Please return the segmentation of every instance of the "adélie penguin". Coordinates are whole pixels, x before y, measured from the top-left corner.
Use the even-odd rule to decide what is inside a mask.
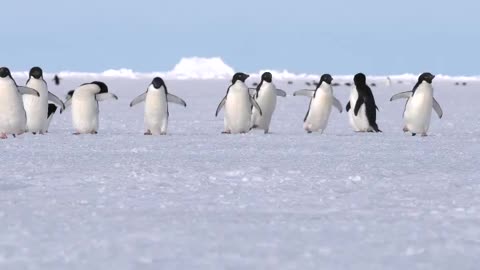
[[[94,81],[94,82],[83,84],[75,89],[68,92],[66,101],[64,106],[69,107],[71,104],[72,110],[72,121],[75,132],[74,133],[75,135],[84,134],[97,134],[99,126],[99,101],[102,101],[110,99],[119,99],[116,95],[108,92],[108,88],[105,83],[98,81]]]
[[[351,92],[350,99],[346,106],[346,111],[349,112],[349,117],[350,123],[353,129],[358,132],[381,132],[376,122],[376,110],[378,110],[375,101],[373,94],[370,88],[366,82],[366,77],[363,73],[359,73],[354,76],[354,82],[355,86],[353,87]]]
[[[152,82],[144,93],[137,97],[130,103],[130,108],[142,102],[145,102],[145,107],[144,120],[146,132],[143,134],[148,135],[166,135],[167,131],[169,113],[168,104],[169,102],[178,104],[182,106],[186,107],[186,102],[180,98],[169,93],[165,84],[162,78],[155,77]]]
[[[23,104],[22,95],[30,95],[38,97],[40,96],[39,92],[34,89],[26,87],[18,86],[12,77],[9,69],[5,67],[1,67],[0,70],[0,139],[6,139],[9,134],[14,136],[23,134],[25,132],[26,124],[26,113]]]
[[[64,110],[64,103],[56,96],[50,92],[48,90],[47,84],[43,77],[43,72],[41,68],[37,67],[32,67],[29,73],[29,78],[26,84],[27,87],[32,88],[38,91],[40,95],[39,97],[32,95],[24,95],[23,98],[24,107],[27,115],[26,131],[35,134],[39,133],[43,134],[46,129],[48,116],[48,103],[49,101],[61,107],[62,111]]]
[[[403,115],[404,119],[404,125],[403,132],[411,132],[414,137],[417,133],[426,136],[429,129],[431,117],[432,109],[433,108],[439,117],[442,118],[443,112],[439,104],[433,96],[433,90],[432,83],[435,76],[432,74],[427,72],[420,75],[417,82],[411,91],[403,92],[397,94],[391,97],[390,101],[403,98],[407,99]]]
[[[286,92],[280,89],[277,89],[275,85],[272,81],[272,74],[269,72],[262,73],[260,85],[259,83],[256,88],[251,88],[253,91],[252,95],[255,101],[257,102],[261,109],[262,115],[260,112],[255,106],[252,106],[252,129],[256,129],[255,128],[264,130],[264,134],[268,133],[272,117],[276,107],[277,100],[277,96],[286,97]]]
[[[293,96],[306,96],[311,98],[309,105],[309,107],[304,119],[304,129],[309,133],[317,131],[323,133],[327,126],[332,107],[333,106],[338,109],[341,114],[342,110],[342,106],[339,100],[335,98],[333,94],[333,90],[331,84],[333,80],[332,76],[329,74],[323,74],[315,90],[307,89],[300,90],[295,92]]]
[[[217,116],[221,109],[225,106],[224,126],[224,130],[222,133],[230,134],[241,133],[247,133],[251,128],[251,124],[252,106],[258,109],[259,115],[264,115],[259,105],[250,94],[248,88],[245,84],[245,80],[250,76],[240,72],[235,74],[232,79],[231,84],[228,88],[225,96],[218,105],[215,116]]]

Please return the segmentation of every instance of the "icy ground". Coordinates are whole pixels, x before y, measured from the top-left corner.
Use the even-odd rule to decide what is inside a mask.
[[[166,81],[170,91],[188,102],[187,109],[170,104],[169,136],[160,137],[143,136],[143,106],[128,108],[129,101],[146,89],[150,80],[111,79],[105,80],[120,99],[101,103],[101,126],[99,135],[72,136],[70,111],[54,117],[49,134],[44,136],[28,135],[1,141],[0,184],[0,269],[278,269],[478,269],[480,249],[480,133],[479,114],[480,82],[469,82],[468,86],[455,86],[453,81],[435,81],[436,95],[445,112],[441,121],[434,114],[429,138],[411,137],[403,134],[401,118],[404,102],[388,102],[393,93],[411,89],[411,84],[397,84],[387,89],[381,81],[373,90],[380,110],[378,123],[384,134],[356,134],[349,128],[347,114],[333,111],[326,134],[306,134],[301,127],[308,104],[306,97],[289,97],[279,100],[269,136],[258,131],[244,135],[221,135],[224,117],[214,118],[216,106],[225,93],[226,81]],[[90,79],[63,80],[61,87],[50,86],[53,92],[63,97],[66,91]],[[289,93],[306,86],[302,81],[288,86],[284,80],[276,84]],[[335,95],[345,104],[350,88],[335,87]]]

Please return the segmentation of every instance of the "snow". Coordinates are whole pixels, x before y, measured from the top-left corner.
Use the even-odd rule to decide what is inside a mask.
[[[215,119],[214,112],[228,85],[228,80],[166,80],[169,91],[185,99],[189,107],[170,105],[169,135],[161,137],[143,136],[143,106],[129,108],[128,103],[146,88],[151,78],[105,77],[104,80],[120,100],[102,102],[99,135],[72,136],[70,112],[54,116],[49,134],[44,136],[23,135],[19,138],[0,141],[3,156],[0,168],[0,269],[338,269],[476,269],[480,252],[480,182],[479,107],[472,103],[479,98],[480,82],[472,81],[466,86],[455,86],[452,81],[435,81],[435,94],[445,113],[441,121],[433,115],[430,137],[413,137],[403,134],[401,120],[404,102],[388,102],[391,94],[409,89],[412,85],[395,83],[388,89],[381,85],[373,89],[380,110],[378,123],[384,134],[360,134],[350,131],[347,114],[333,111],[325,134],[306,134],[302,128],[302,120],[308,106],[308,98],[290,96],[294,91],[305,87],[305,81],[295,81],[293,85],[277,80],[277,85],[289,93],[288,97],[279,99],[269,136],[258,131],[243,135],[222,135],[223,115]],[[60,87],[50,85],[50,90],[60,96],[81,83],[93,80],[88,77],[65,77]],[[334,87],[335,94],[343,103],[348,99],[349,87]]]
[[[86,78],[105,79],[111,79],[115,78],[126,79],[150,79],[156,76],[160,76],[165,79],[176,80],[213,80],[217,79],[221,80],[230,79],[235,72],[235,69],[224,62],[222,58],[218,57],[207,58],[203,57],[184,57],[171,70],[167,71],[152,72],[144,73],[125,68],[119,69],[110,69],[99,73],[87,72],[61,71],[57,73],[61,78],[82,79]],[[321,74],[294,73],[287,70],[265,70],[256,71],[242,71],[251,75],[251,78],[258,79],[262,73],[267,71],[271,72],[276,80],[318,80]],[[419,74],[405,73],[407,74],[379,75],[369,75],[370,82],[386,82],[388,77],[395,81],[410,82],[416,81]],[[480,76],[453,76],[436,74],[436,80],[441,81],[445,80],[458,82],[469,81],[480,81]],[[353,77],[353,75],[335,75],[336,81],[351,81]],[[13,78],[28,78],[29,71],[13,72]],[[46,73],[46,76],[54,76],[54,73]]]

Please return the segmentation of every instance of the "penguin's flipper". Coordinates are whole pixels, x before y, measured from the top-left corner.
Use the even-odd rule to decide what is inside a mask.
[[[342,105],[338,99],[334,97],[332,97],[332,105],[338,109],[341,114],[343,109],[342,106]]]
[[[113,99],[118,100],[118,98],[115,94],[109,93],[99,93],[101,94],[96,94],[95,97],[97,101],[104,101],[109,99]]]
[[[66,110],[70,105],[71,107],[72,101],[71,97],[70,99],[68,99],[64,102],[65,108]],[[60,113],[64,112],[62,111],[64,110],[60,110]]]
[[[439,117],[441,119],[443,115],[443,111],[439,104],[435,99],[434,97],[433,100],[433,108]]]
[[[187,106],[186,102],[182,99],[176,96],[169,93],[167,95],[167,102],[174,103],[185,107]]]
[[[391,101],[392,101],[403,98],[409,99],[412,96],[413,92],[411,91],[405,91],[407,92],[403,92],[393,95],[390,100]]]
[[[51,117],[56,111],[57,110],[57,106],[55,104],[51,103],[48,104],[47,119]]]
[[[48,92],[48,101],[49,101],[56,104],[60,106],[61,110],[60,109],[61,113],[64,109],[65,111],[65,105],[57,96],[50,92]]]
[[[370,126],[373,130],[375,132],[382,132],[379,128],[376,122],[376,104],[375,104],[373,99],[366,99],[364,102],[365,106],[365,110],[366,116]],[[358,105],[358,100],[357,103]]]
[[[354,111],[354,115],[357,116],[361,106],[364,102],[364,99],[362,98],[358,98],[356,103],[355,106]]]
[[[253,97],[254,96],[257,94],[257,89],[255,88],[248,88],[249,94],[249,95]]]
[[[277,96],[286,97],[287,95],[287,94],[284,90],[278,89],[276,89],[276,94]]]
[[[32,88],[24,86],[17,86],[17,88],[20,94],[25,95],[25,94],[32,95],[39,97],[40,95],[38,91]]]
[[[313,96],[315,92],[315,90],[307,89],[301,89],[303,90],[299,90],[293,93],[293,96],[300,96],[313,97]]]
[[[218,114],[224,106],[226,101],[227,96],[225,96],[221,101],[218,106],[216,110],[216,111],[215,115],[217,118]]]
[[[346,110],[348,113],[351,108],[351,106],[350,101],[349,101],[346,106]]]
[[[252,98],[250,98],[251,103],[258,111],[261,117],[263,114],[261,108],[257,102]]]
[[[145,101],[147,93],[148,92],[146,92],[142,94],[133,99],[131,103],[130,102],[130,107],[132,107],[140,103]]]

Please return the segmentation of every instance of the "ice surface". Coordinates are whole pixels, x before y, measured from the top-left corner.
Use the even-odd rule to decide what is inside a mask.
[[[165,79],[180,80],[198,80],[229,79],[234,74],[235,69],[227,64],[219,57],[206,58],[200,57],[184,57],[169,71],[152,72],[146,73],[136,72],[130,69],[111,69],[99,73],[63,71],[57,73],[62,78],[84,79],[89,78],[112,78],[135,79],[147,79],[156,76],[160,76]],[[262,73],[266,71],[270,71],[277,80],[318,80],[321,74],[305,74],[307,73],[298,74],[285,70],[267,70],[253,71],[243,70],[250,74],[252,79],[259,79]],[[419,74],[412,74],[389,75],[369,75],[370,82],[386,82],[387,77],[396,82],[416,81]],[[452,76],[436,74],[436,81],[446,80],[462,82],[467,81],[480,81],[480,76]],[[351,81],[354,75],[335,75],[336,81]],[[29,71],[23,71],[21,72],[13,72],[14,78],[28,78]],[[53,76],[54,74],[48,73],[44,73],[48,76]]]
[[[429,137],[411,137],[403,134],[401,118],[404,102],[388,102],[392,94],[413,87],[408,83],[372,88],[379,108],[378,123],[384,134],[357,134],[350,130],[347,114],[333,111],[325,134],[306,134],[301,127],[309,99],[290,96],[294,91],[305,87],[305,81],[296,81],[290,86],[284,80],[276,83],[290,95],[279,99],[269,136],[258,131],[243,135],[221,135],[224,119],[214,117],[216,106],[225,93],[229,80],[166,80],[170,91],[186,100],[188,108],[170,105],[169,135],[161,137],[143,136],[143,106],[129,108],[128,103],[145,89],[152,78],[103,78],[113,92],[119,96],[119,101],[102,101],[99,135],[73,136],[69,110],[63,115],[55,115],[48,136],[23,135],[19,138],[0,141],[2,160],[0,164],[0,269],[315,269],[477,269],[480,250],[480,135],[479,114],[480,82],[470,82],[466,87],[456,86],[450,81],[435,81],[435,95],[446,113],[441,121],[434,114]],[[61,87],[50,85],[52,92],[60,96],[92,77],[63,79]],[[345,105],[350,89],[344,86],[335,88],[335,94]]]

